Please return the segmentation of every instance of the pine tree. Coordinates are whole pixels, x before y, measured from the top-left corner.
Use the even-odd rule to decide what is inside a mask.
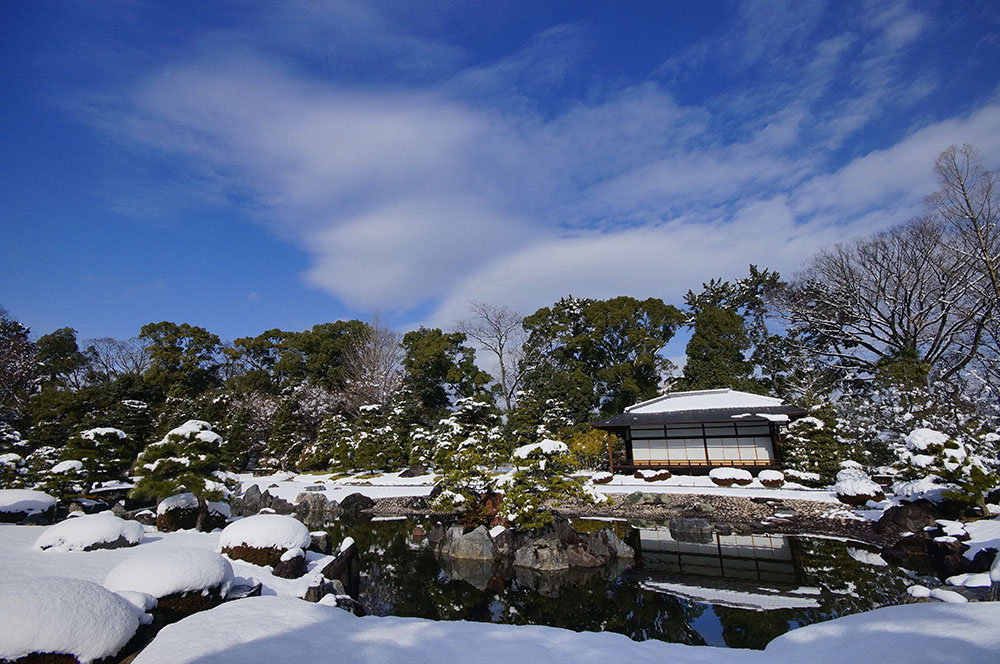
[[[222,500],[229,492],[219,466],[219,451],[224,439],[213,431],[209,423],[197,420],[191,420],[168,432],[161,441],[149,444],[136,461],[135,470],[137,482],[132,494],[137,497],[161,499],[184,492],[192,493],[197,497],[199,505],[198,530],[202,530],[208,519],[208,500]]]
[[[353,446],[352,441],[353,433],[350,425],[342,414],[335,414],[326,417],[321,425],[315,441],[305,446],[297,464],[299,469],[305,471],[336,471],[340,472],[353,468]]]
[[[97,484],[110,481],[122,481],[127,479],[128,471],[136,457],[138,452],[137,445],[124,431],[110,427],[100,427],[83,431],[70,439],[63,454],[65,459],[81,461],[88,481],[92,484]]]
[[[497,488],[504,493],[500,516],[516,528],[527,529],[539,528],[553,521],[553,513],[543,508],[546,501],[587,500],[587,495],[583,489],[583,479],[571,476],[578,466],[565,443],[547,439],[514,450],[512,462],[518,468],[507,480],[499,484]]]
[[[836,414],[832,406],[827,404],[813,409],[809,416],[793,421],[789,426],[788,433],[782,444],[781,451],[782,460],[785,467],[793,471],[818,474],[822,482],[829,483],[833,482],[840,467],[840,462],[849,458],[849,448],[840,434]]]

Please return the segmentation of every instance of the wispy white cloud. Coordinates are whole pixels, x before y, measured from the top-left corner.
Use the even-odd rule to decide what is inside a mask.
[[[1000,153],[1000,105],[992,104],[962,116],[903,128],[845,156],[831,154],[891,106],[909,103],[934,89],[935,77],[902,69],[903,55],[930,29],[926,17],[901,5],[878,5],[859,17],[856,31],[824,32],[815,7],[795,3],[784,9],[753,12],[731,30],[720,55],[699,44],[685,52],[689,76],[725,56],[737,68],[778,72],[756,88],[746,85],[707,95],[699,102],[679,103],[668,82],[647,80],[541,106],[539,90],[560,86],[587,45],[587,26],[559,26],[542,33],[508,57],[461,69],[461,54],[444,43],[434,67],[438,81],[424,84],[364,86],[297,68],[272,51],[260,52],[247,45],[208,52],[158,69],[133,86],[124,102],[100,109],[109,126],[165,153],[181,156],[209,187],[230,188],[251,199],[254,217],[303,249],[312,261],[303,278],[357,310],[387,310],[443,326],[462,316],[468,299],[490,300],[530,311],[568,293],[594,297],[655,295],[672,301],[710,277],[739,277],[751,262],[792,273],[820,246],[886,227],[914,214],[933,185],[933,157],[951,143],[976,142],[989,153]],[[433,53],[434,42],[414,36],[351,4],[346,8],[357,30]],[[285,44],[286,21],[273,40]]]

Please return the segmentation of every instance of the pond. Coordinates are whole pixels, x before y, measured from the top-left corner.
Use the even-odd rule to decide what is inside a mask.
[[[431,522],[417,518],[334,525],[330,532],[335,542],[350,534],[358,542],[362,563],[361,603],[373,614],[528,625],[547,625],[581,631],[613,631],[637,640],[654,639],[678,643],[762,649],[769,641],[793,628],[900,602],[905,595],[905,574],[883,562],[876,548],[859,543],[802,535],[673,535],[666,524],[651,522],[576,522],[573,526],[584,529],[613,525],[620,536],[641,549],[639,560],[598,569],[541,574],[524,569],[437,558],[425,542],[413,537],[414,525],[429,531]]]

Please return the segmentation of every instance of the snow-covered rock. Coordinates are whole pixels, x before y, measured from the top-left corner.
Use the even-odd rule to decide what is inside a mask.
[[[601,471],[593,474],[590,479],[592,483],[597,484],[605,484],[609,483],[613,480],[614,476],[612,473],[605,471]]]
[[[182,493],[162,499],[157,506],[157,515],[162,515],[172,510],[179,509],[189,509],[198,510],[198,499],[191,493]]]
[[[138,554],[125,559],[110,571],[104,581],[106,587],[115,591],[135,591],[149,594],[157,598],[188,592],[208,590],[218,588],[224,597],[233,584],[234,577],[231,563],[218,553],[198,548],[179,548],[175,549],[162,549]]]
[[[98,513],[65,520],[46,529],[36,540],[34,544],[35,549],[63,552],[70,551],[87,551],[137,545],[142,541],[144,529],[140,523],[122,519],[109,513]]]
[[[8,520],[19,515],[27,515],[43,513],[54,508],[57,502],[55,498],[39,491],[20,489],[6,489],[0,491],[0,521]],[[6,520],[3,515],[9,515]]]
[[[14,660],[33,653],[59,653],[73,655],[83,664],[117,654],[138,630],[139,620],[136,609],[124,598],[91,581],[58,577],[5,579],[0,584],[0,660]]]

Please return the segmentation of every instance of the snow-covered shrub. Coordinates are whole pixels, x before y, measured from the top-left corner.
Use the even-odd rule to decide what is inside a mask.
[[[63,552],[70,551],[87,551],[137,545],[142,541],[144,529],[142,525],[135,521],[128,521],[108,513],[89,514],[63,521],[48,528],[34,542],[34,549]]]
[[[499,516],[516,528],[529,529],[538,528],[554,520],[552,513],[543,507],[545,501],[588,500],[588,495],[583,490],[583,479],[570,475],[577,467],[576,461],[566,444],[559,441],[547,439],[525,445],[514,450],[511,460],[516,470],[497,486],[504,495]]]
[[[787,435],[782,443],[781,450],[784,465],[787,469],[805,473],[814,473],[819,475],[822,481],[831,482],[839,469],[841,461],[848,457],[848,447],[840,430],[839,423],[831,405],[826,405],[812,410],[809,416],[798,419],[789,424]]]
[[[758,473],[757,478],[760,483],[765,487],[770,488],[779,488],[785,484],[785,477],[782,472],[775,470],[763,470]]]
[[[141,611],[124,598],[93,582],[78,579],[55,577],[32,578],[27,584],[21,577],[0,581],[0,613],[3,617],[4,629],[0,631],[0,661],[17,661],[34,653],[75,657],[77,662],[87,663],[114,657],[129,642],[139,627]]]
[[[170,431],[161,441],[150,443],[136,461],[135,470],[138,480],[133,492],[135,496],[159,499],[185,492],[194,494],[199,504],[199,528],[207,527],[208,510],[207,501],[221,500],[231,494],[225,483],[226,477],[219,469],[219,450],[222,439],[206,421],[191,420]]]
[[[848,467],[838,472],[834,489],[837,494],[838,500],[847,504],[859,506],[864,505],[869,501],[876,501],[884,499],[884,494],[880,486],[869,478],[862,469]]]
[[[315,440],[304,447],[296,464],[298,469],[302,471],[328,471],[332,470],[341,471],[352,468],[354,446],[352,439],[352,429],[344,416],[338,413],[325,417],[321,425]]]
[[[311,538],[308,528],[294,517],[274,514],[260,514],[235,521],[227,526],[220,535],[219,544],[221,552],[229,556],[259,565],[276,565],[287,550],[308,548],[311,542]]]
[[[969,436],[957,435],[951,436],[941,431],[925,427],[913,429],[906,437],[897,466],[901,480],[896,486],[898,494],[907,494],[912,497],[924,497],[935,500],[948,499],[967,508],[975,508],[985,515],[985,495],[997,485],[996,459],[983,457],[973,451],[978,445],[970,444]],[[993,440],[984,440],[996,434],[987,434],[980,442],[979,448],[986,447]]]
[[[713,468],[709,473],[710,479],[716,484],[720,486],[732,486],[734,483],[742,486],[748,485],[752,482],[753,478],[752,474],[746,470],[735,468],[723,467],[721,468]]]

